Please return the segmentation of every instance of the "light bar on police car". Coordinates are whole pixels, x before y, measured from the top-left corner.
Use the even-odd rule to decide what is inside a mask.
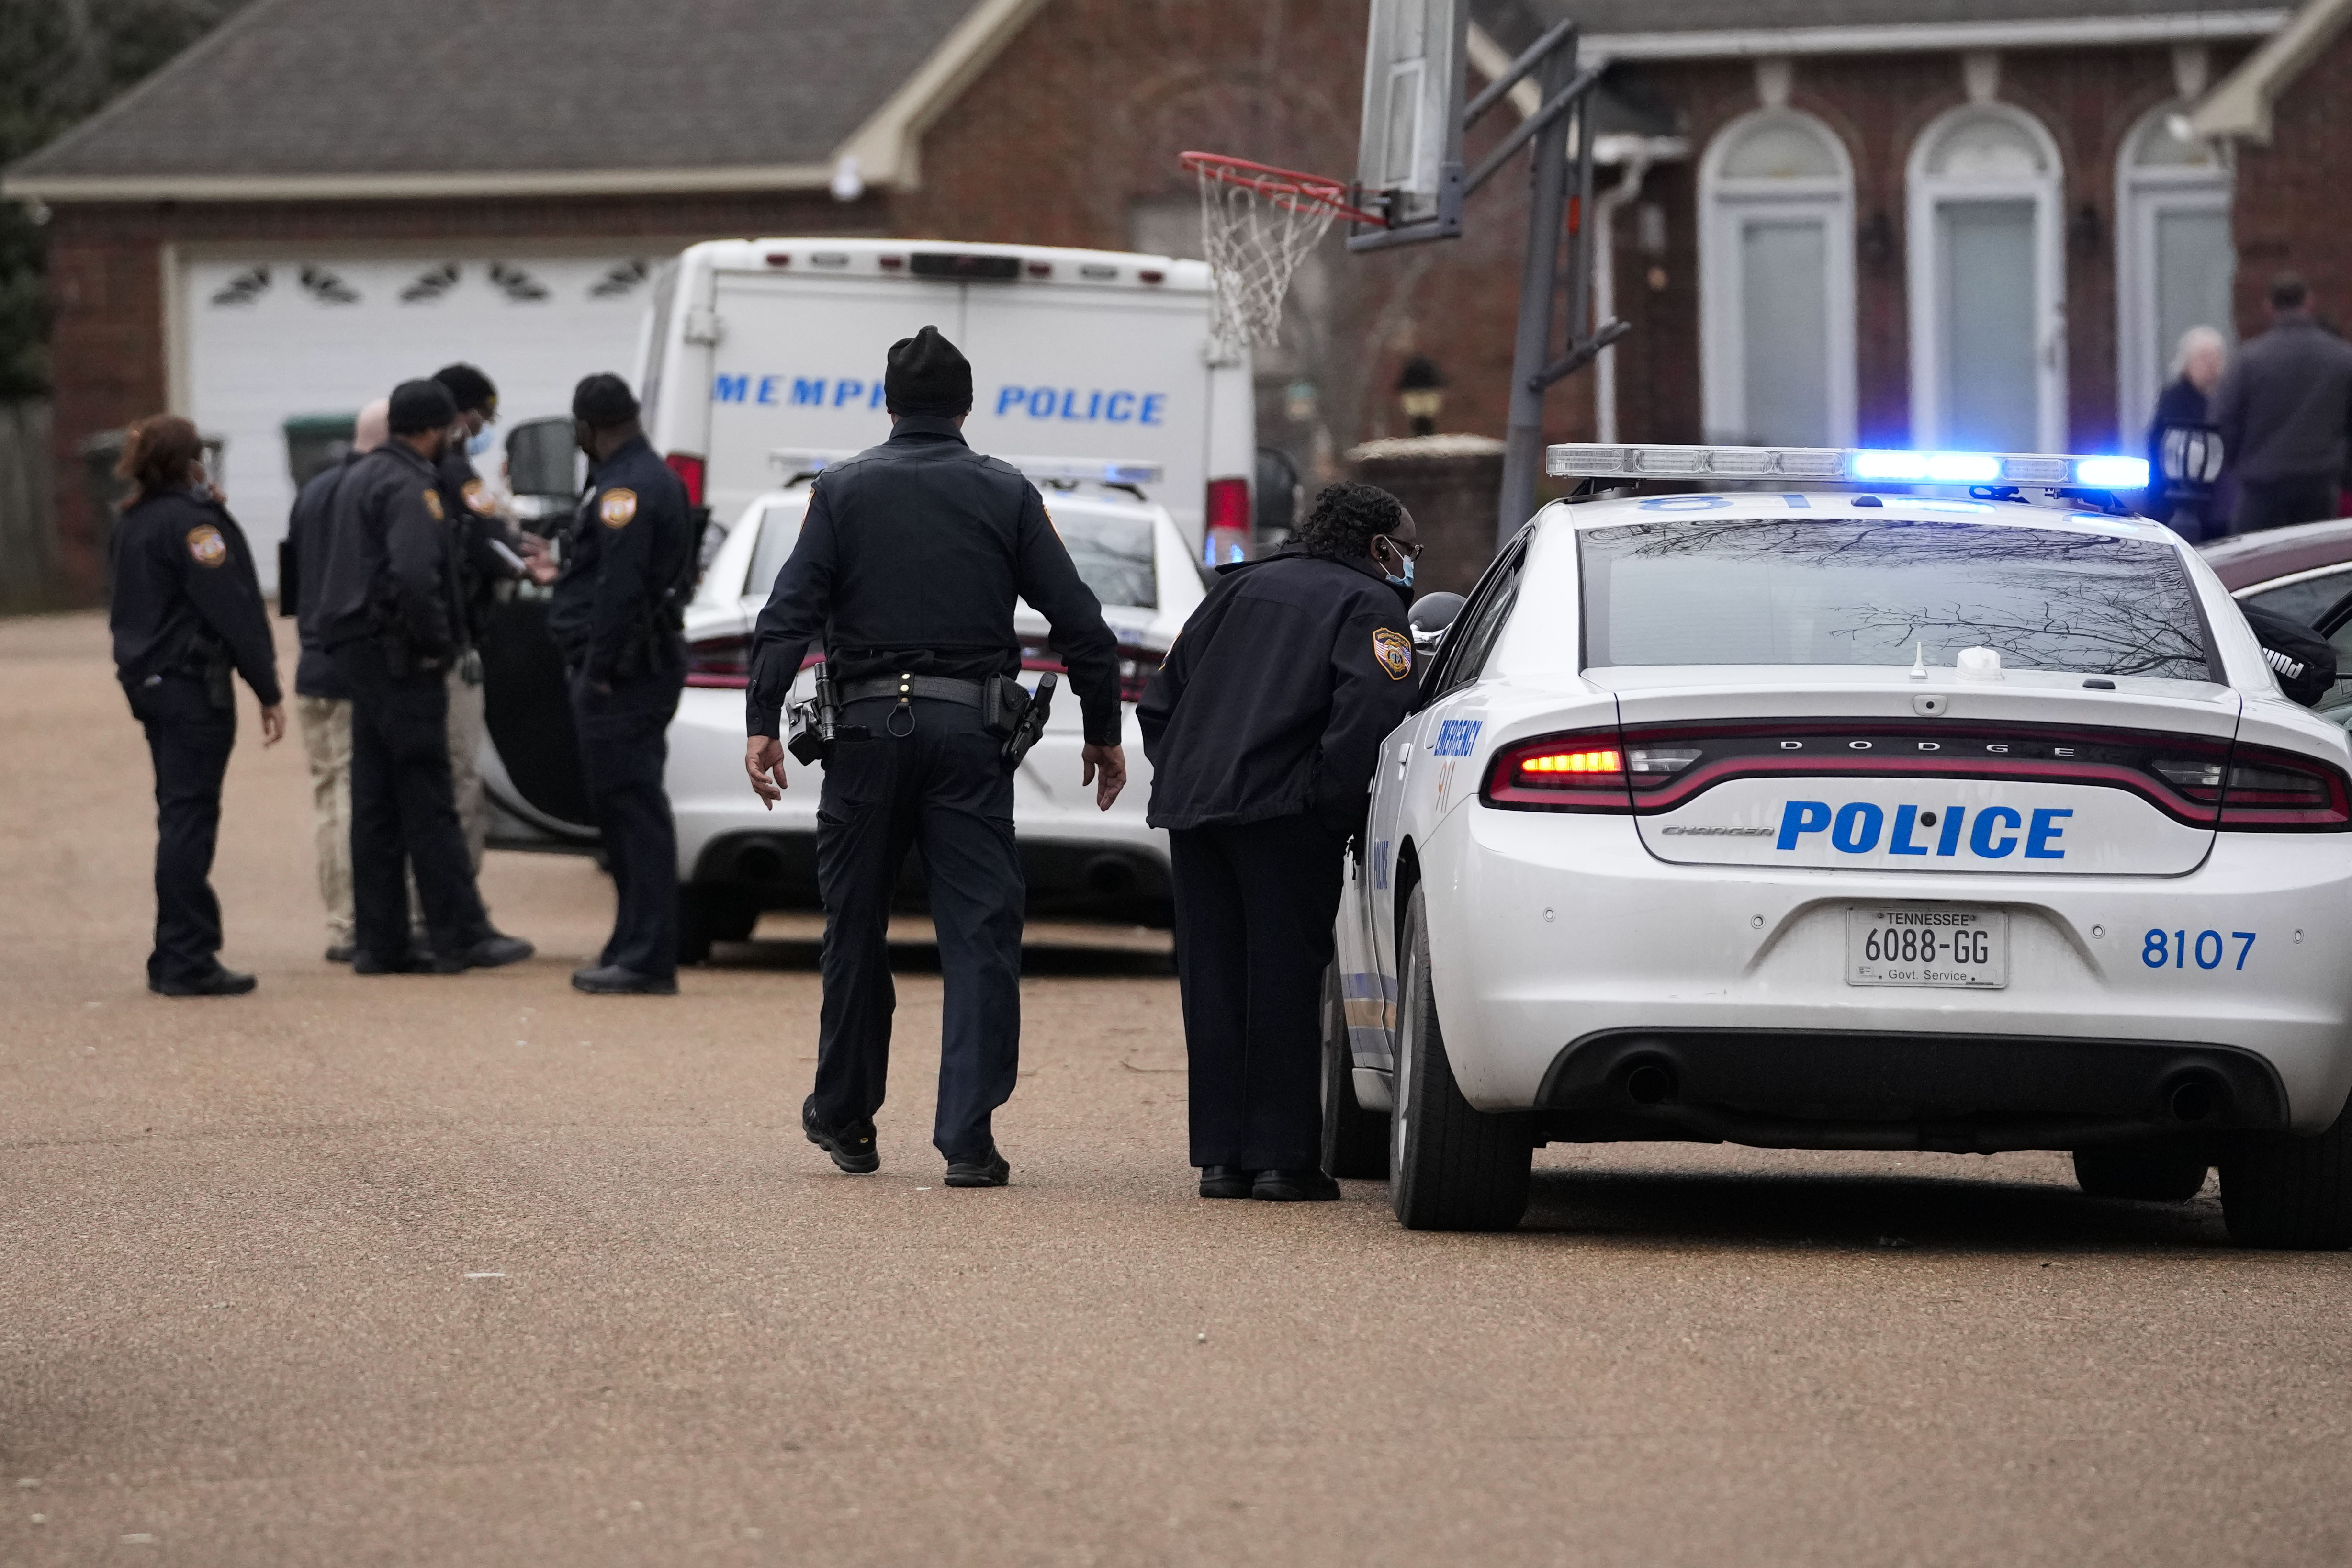
[[[2141,489],[2148,484],[2147,460],[2130,457],[1843,448],[1565,444],[1548,447],[1546,471],[1555,477],[1638,479],[1810,480],[1845,483],[1889,483],[1942,485],[2031,485],[2100,490]]]
[[[1034,480],[1134,485],[1158,482],[1165,476],[1162,463],[1139,460],[1058,457],[1006,456],[1000,458]],[[770,462],[789,473],[814,473],[855,457],[866,448],[816,448],[785,447],[770,450]]]

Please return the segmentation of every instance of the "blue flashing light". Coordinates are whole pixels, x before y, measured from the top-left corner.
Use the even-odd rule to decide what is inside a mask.
[[[1998,457],[1987,454],[1961,453],[1934,453],[1927,456],[1927,477],[1931,482],[1979,484],[1996,481],[2002,476],[2002,464]]]
[[[1851,477],[1860,479],[1899,482],[1924,480],[1927,476],[1927,454],[1910,451],[1885,450],[1857,450],[1850,456]]]
[[[2147,489],[2148,481],[2148,464],[2145,458],[2106,456],[2081,458],[2076,461],[2074,478],[2077,483],[2086,488],[2114,490],[2132,490]]]

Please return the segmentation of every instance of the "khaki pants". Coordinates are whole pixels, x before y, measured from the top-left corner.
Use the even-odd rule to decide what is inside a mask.
[[[478,757],[487,733],[484,687],[466,682],[461,668],[452,668],[447,678],[447,734],[455,802],[474,870],[478,877],[483,861],[488,815],[485,790]]]
[[[320,893],[325,909],[331,945],[349,945],[353,940],[353,901],[351,855],[351,812],[350,782],[352,750],[352,707],[348,700],[297,696],[297,711],[312,784],[315,851]]]

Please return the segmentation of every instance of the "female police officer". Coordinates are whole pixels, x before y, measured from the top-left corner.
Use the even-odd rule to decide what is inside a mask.
[[[1154,775],[1149,822],[1171,830],[1178,969],[1190,1066],[1191,1163],[1201,1168],[1203,1198],[1336,1199],[1338,1185],[1319,1169],[1320,991],[1342,885],[1342,854],[1365,820],[1379,742],[1405,715],[1415,695],[1406,602],[1419,546],[1414,521],[1391,494],[1369,485],[1340,483],[1324,489],[1288,548],[1262,561],[1221,568],[1223,578],[1191,616],[1137,710]]]
[[[150,990],[173,996],[241,994],[255,988],[254,976],[224,969],[215,957],[222,942],[219,905],[208,883],[218,823],[221,786],[236,731],[232,667],[259,698],[265,745],[282,739],[285,722],[272,638],[250,552],[241,530],[203,479],[198,433],[186,419],[159,415],[131,426],[118,472],[136,485],[136,497],[121,516],[112,537],[110,625],[119,679],[145,732],[154,766],[158,834],[154,882],[158,906],[154,946],[147,963]]]

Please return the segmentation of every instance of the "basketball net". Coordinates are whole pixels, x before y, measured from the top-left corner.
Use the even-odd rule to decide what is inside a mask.
[[[1296,269],[1341,213],[1376,223],[1347,205],[1348,187],[1340,182],[1214,154],[1186,153],[1181,163],[1195,174],[1201,194],[1204,250],[1213,280],[1213,331],[1220,346],[1235,356],[1248,347],[1272,348],[1277,342],[1285,298]]]

